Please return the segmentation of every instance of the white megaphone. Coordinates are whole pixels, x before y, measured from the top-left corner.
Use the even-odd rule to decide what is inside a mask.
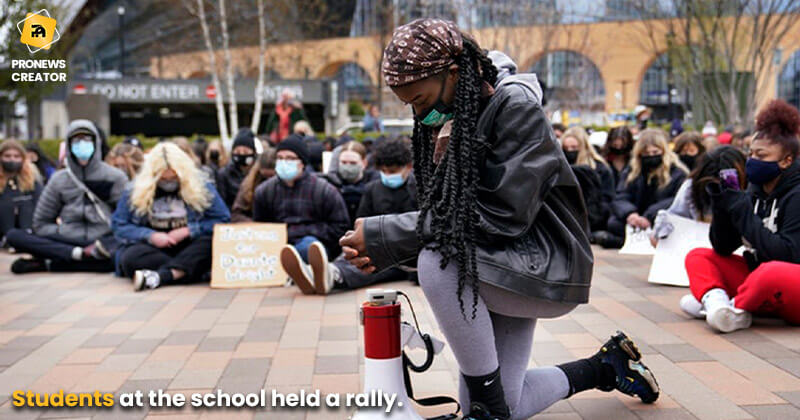
[[[350,418],[353,420],[425,420],[414,409],[406,392],[403,369],[402,349],[404,346],[426,348],[426,345],[415,328],[408,324],[401,324],[401,314],[400,305],[397,301],[398,292],[394,290],[367,289],[368,301],[362,304],[360,314],[361,322],[364,327],[364,348],[365,356],[363,393],[367,394],[376,392],[396,395],[393,409],[387,413],[384,407],[360,409]],[[440,340],[431,339],[433,354],[439,353],[444,345]]]

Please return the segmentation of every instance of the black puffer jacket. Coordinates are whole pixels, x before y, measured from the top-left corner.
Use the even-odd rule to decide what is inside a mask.
[[[417,189],[414,173],[410,173],[406,181],[401,187],[394,189],[387,187],[379,180],[375,180],[368,185],[362,199],[356,215],[357,218],[399,213],[403,213],[416,210],[418,209],[416,197]]]
[[[232,162],[230,162],[217,173],[216,186],[219,194],[229,209],[232,208],[234,202],[242,181],[246,175],[239,167]]]
[[[621,182],[617,190],[617,195],[611,206],[612,214],[624,222],[630,214],[635,212],[646,218],[653,223],[659,210],[663,210],[669,208],[676,194],[686,177],[686,173],[676,166],[672,166],[670,173],[670,181],[664,188],[659,188],[655,179],[648,183],[645,176],[641,175],[629,183],[626,183],[629,169],[622,174]]]
[[[750,268],[755,269],[761,262],[778,261],[800,264],[800,163],[795,162],[784,171],[775,189],[767,195],[762,188],[751,184],[747,192],[743,192],[726,189],[722,191],[717,184],[710,185],[708,189],[711,194],[713,216],[710,231],[710,240],[715,251],[723,255],[729,255],[744,244],[748,247],[745,257]]]
[[[507,75],[499,80],[478,121],[478,132],[491,146],[487,152],[478,189],[477,210],[479,214],[478,236],[484,239],[477,244],[477,261],[480,280],[519,294],[559,302],[583,303],[588,301],[593,262],[593,257],[587,234],[588,228],[586,210],[577,181],[561,151],[541,106],[542,91],[534,74]],[[404,214],[379,216],[364,219],[367,254],[379,269],[414,260],[418,255],[420,242],[415,231],[419,211]]]

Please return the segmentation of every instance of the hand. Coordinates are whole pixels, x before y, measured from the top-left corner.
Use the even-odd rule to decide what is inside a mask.
[[[166,233],[160,232],[155,232],[150,235],[149,240],[151,244],[158,248],[164,248],[174,246],[176,243],[173,238]]]
[[[366,247],[363,228],[363,218],[358,218],[354,225],[354,230],[346,232],[339,242],[343,248],[344,258],[350,263],[366,274],[373,273],[377,268],[371,264],[370,258],[366,255]]]
[[[185,239],[190,236],[190,231],[188,227],[183,227],[181,228],[174,229],[168,233],[169,237],[173,239],[175,244],[179,243]]]
[[[634,212],[630,214],[629,214],[625,222],[629,225],[637,227],[637,221],[639,217],[640,217],[638,213]]]
[[[639,227],[642,229],[646,229],[651,227],[651,223],[650,222],[646,217],[640,216],[639,219]]]

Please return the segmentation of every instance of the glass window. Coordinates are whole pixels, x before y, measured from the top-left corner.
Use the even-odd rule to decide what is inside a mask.
[[[800,50],[797,50],[790,58],[781,71],[778,80],[778,97],[795,106],[800,108]]]

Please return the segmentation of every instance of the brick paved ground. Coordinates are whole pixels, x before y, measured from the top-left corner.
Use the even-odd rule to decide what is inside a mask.
[[[321,297],[305,297],[292,288],[245,290],[212,290],[205,286],[167,287],[144,293],[132,293],[129,281],[105,275],[74,274],[13,276],[7,272],[12,256],[0,255],[0,418],[220,418],[329,419],[346,418],[345,412],[174,410],[95,411],[85,410],[19,411],[11,408],[10,393],[19,388],[41,392],[80,391],[126,392],[134,390],[162,389],[188,394],[220,388],[228,392],[251,392],[264,388],[288,392],[318,388],[323,392],[359,392],[363,363],[356,308],[364,298],[364,291]],[[664,389],[657,405],[646,406],[618,393],[587,392],[557,404],[536,419],[787,419],[800,417],[800,331],[779,323],[760,320],[753,329],[726,335],[714,334],[702,321],[690,320],[676,306],[685,289],[650,285],[645,281],[650,258],[620,256],[612,252],[598,251],[591,303],[560,319],[539,322],[530,366],[547,365],[591,354],[615,329],[623,329],[635,338]],[[415,377],[417,395],[455,394],[456,364],[447,351],[423,377]],[[393,284],[412,294],[423,329],[437,332],[420,290],[407,283]]]

